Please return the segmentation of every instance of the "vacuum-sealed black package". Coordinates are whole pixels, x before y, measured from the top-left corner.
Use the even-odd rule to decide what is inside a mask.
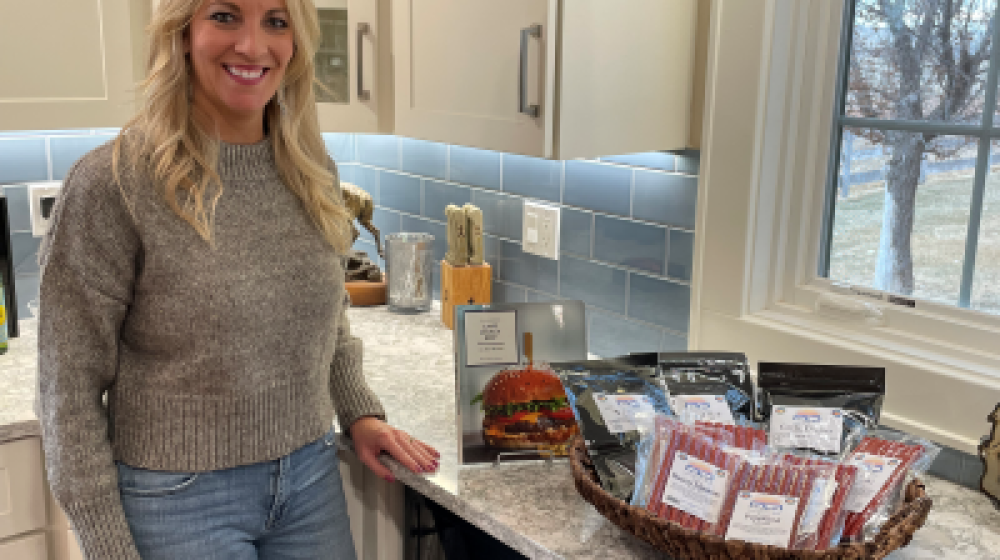
[[[635,447],[644,431],[652,428],[656,413],[671,415],[666,392],[655,382],[655,368],[630,366],[610,360],[589,360],[577,362],[550,363],[551,367],[563,383],[570,404],[585,441],[588,453],[596,468],[602,485],[608,492],[627,501],[634,487]]]
[[[675,415],[687,423],[693,423],[697,421],[746,426],[751,424],[754,415],[752,394],[747,393],[739,387],[728,382],[715,379],[699,378],[697,374],[683,374],[675,378],[667,376],[662,379],[669,391],[669,402]]]
[[[877,367],[760,362],[757,374],[761,419],[768,428],[769,445],[778,448],[808,450],[829,455],[844,456],[864,435],[866,430],[878,424],[885,391],[885,369]]]
[[[679,378],[682,374],[695,379],[704,378],[724,381],[735,386],[752,398],[754,393],[754,388],[745,354],[737,352],[716,352],[699,351],[689,352],[633,353],[615,359],[634,365],[657,365],[663,376]]]
[[[748,425],[756,418],[753,381],[748,368],[745,354],[734,352],[671,352],[667,353],[636,353],[618,357],[614,360],[634,365],[657,366],[659,379],[669,392],[671,406],[675,413],[689,421],[700,420],[727,424]]]

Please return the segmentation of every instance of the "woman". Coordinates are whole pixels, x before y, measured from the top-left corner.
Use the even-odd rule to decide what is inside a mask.
[[[84,156],[69,172],[40,256],[43,265],[39,340],[40,416],[52,491],[74,525],[88,559],[354,559],[331,427],[334,412],[363,462],[381,477],[393,479],[377,458],[385,451],[416,473],[436,470],[438,454],[431,447],[387,425],[380,403],[363,380],[361,342],[350,334],[340,258],[351,242],[351,228],[339,194],[337,175],[320,136],[312,87],[319,30],[311,0],[161,0],[150,28],[150,66],[140,110],[115,141]]]

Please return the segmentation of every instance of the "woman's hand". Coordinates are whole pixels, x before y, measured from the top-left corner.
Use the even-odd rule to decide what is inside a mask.
[[[362,417],[353,423],[349,430],[356,451],[361,461],[380,477],[391,482],[395,480],[388,468],[378,460],[381,453],[386,452],[414,473],[427,473],[437,471],[440,454],[432,447],[374,417]]]

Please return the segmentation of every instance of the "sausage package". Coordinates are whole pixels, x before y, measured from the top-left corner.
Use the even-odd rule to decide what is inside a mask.
[[[569,402],[584,438],[588,454],[595,466],[603,488],[623,501],[628,501],[634,488],[636,467],[636,446],[643,432],[651,430],[656,413],[672,415],[665,391],[656,381],[654,368],[633,366],[612,360],[584,360],[549,364],[563,383]]]
[[[768,445],[776,449],[810,451],[829,456],[842,457],[858,443],[867,429],[875,427],[878,423],[885,392],[885,368],[852,366],[759,362],[757,375],[760,420],[767,426],[769,436]]]

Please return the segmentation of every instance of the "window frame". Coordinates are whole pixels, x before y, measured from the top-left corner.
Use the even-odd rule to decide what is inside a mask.
[[[845,0],[843,7],[837,71],[834,82],[835,86],[834,122],[831,131],[830,159],[827,168],[827,186],[825,211],[823,217],[823,238],[817,257],[818,277],[828,277],[830,266],[830,252],[829,245],[832,241],[837,192],[836,185],[840,168],[840,152],[843,129],[848,127],[919,132],[935,132],[939,134],[977,138],[979,143],[971,195],[961,279],[958,300],[955,304],[912,298],[917,305],[935,304],[934,313],[951,313],[942,308],[970,309],[982,212],[993,144],[1000,140],[1000,128],[996,127],[999,63],[993,54],[988,64],[983,105],[993,110],[985,110],[978,124],[851,117],[842,114],[848,90],[847,77],[853,38],[852,25],[859,0]],[[1000,45],[1000,27],[994,26],[991,39],[993,45]],[[1000,22],[1000,2],[994,8],[994,19]],[[878,291],[884,302],[888,297],[888,293]]]
[[[746,351],[750,359],[788,361],[795,359],[838,364],[846,360],[885,366],[890,383],[883,418],[885,423],[973,453],[982,431],[985,403],[1000,401],[1000,317],[927,301],[910,308],[854,294],[818,275],[830,165],[836,165],[830,148],[837,116],[835,97],[841,54],[845,0],[713,0],[706,88],[705,125],[699,193],[689,345],[691,349]],[[870,306],[883,314],[884,326],[841,320],[816,310],[821,298]],[[945,386],[949,392],[942,403],[939,399]]]

